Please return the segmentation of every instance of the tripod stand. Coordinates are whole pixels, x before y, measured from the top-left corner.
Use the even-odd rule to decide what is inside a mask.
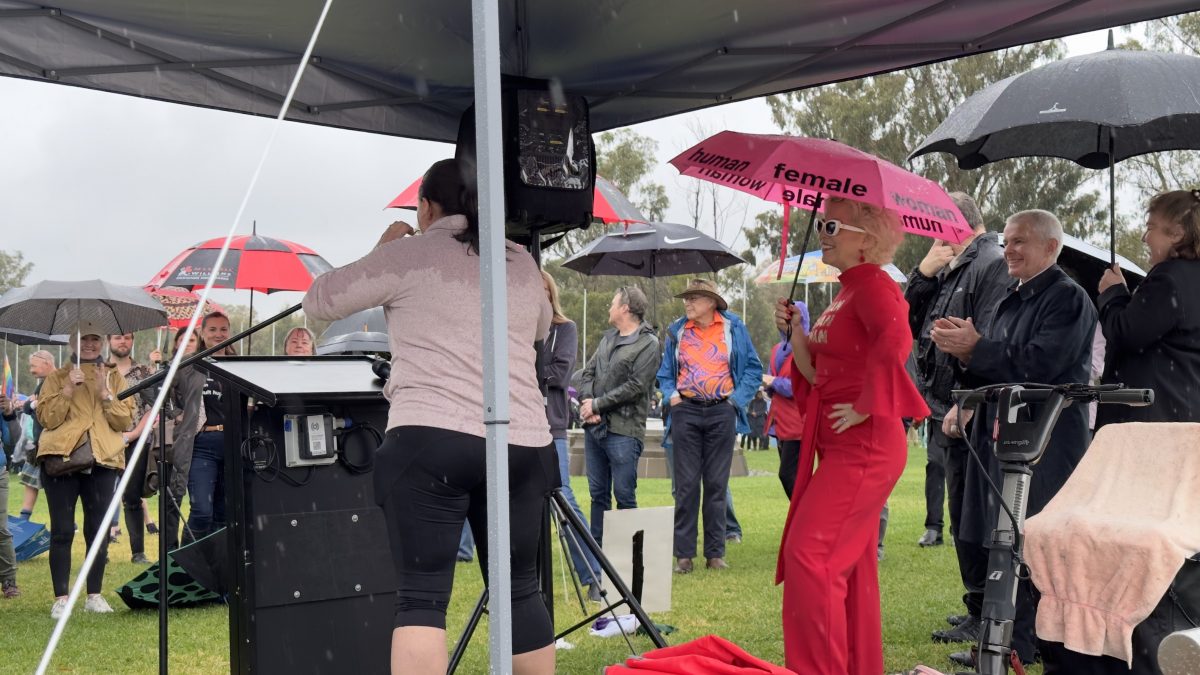
[[[989,544],[989,559],[981,617],[982,623],[975,661],[975,672],[987,675],[1007,675],[1012,654],[1011,646],[1019,581],[1027,575],[1022,557],[1025,518],[1033,469],[1044,453],[1061,412],[1072,403],[1090,401],[1138,406],[1150,405],[1154,400],[1153,391],[1146,389],[1122,389],[1117,385],[1088,386],[1084,385],[997,385],[976,390],[952,392],[960,410],[987,402],[999,404],[998,431],[995,443],[995,455],[1003,476],[1001,513]],[[1044,405],[1039,415],[1033,420],[1024,406],[1033,403]],[[978,423],[988,423],[982,416]]]
[[[599,563],[603,572],[612,582],[621,599],[615,603],[608,603],[606,591],[600,591],[604,608],[554,636],[556,641],[587,625],[607,613],[614,613],[619,606],[627,605],[645,629],[654,645],[659,648],[667,646],[663,637],[643,609],[639,600],[617,573],[613,565],[603,553],[587,526],[569,505],[560,489],[555,489],[547,497],[548,512],[557,519],[560,529],[560,541],[566,546],[566,537],[573,537],[576,544],[584,544]],[[454,674],[486,608],[489,592],[485,589],[481,594],[451,655],[447,673]],[[542,537],[542,563],[539,572],[542,578],[543,594],[553,617],[552,603],[553,595],[545,590],[551,586],[549,521],[547,517]],[[582,607],[584,607],[577,580],[573,580]],[[568,530],[565,536],[562,530],[564,524]]]

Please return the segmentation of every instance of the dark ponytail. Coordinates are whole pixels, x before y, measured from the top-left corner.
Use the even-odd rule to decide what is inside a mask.
[[[470,252],[479,255],[479,229],[477,199],[474,167],[468,163],[453,159],[446,159],[434,163],[424,175],[419,191],[419,198],[435,203],[440,207],[444,216],[463,215],[467,221],[467,228],[455,236],[456,240],[466,243]]]

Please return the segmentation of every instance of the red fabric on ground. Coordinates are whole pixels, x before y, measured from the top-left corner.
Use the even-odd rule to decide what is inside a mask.
[[[708,635],[683,644],[654,650],[645,654],[641,658],[631,657],[622,665],[609,666],[605,671],[605,675],[621,675],[629,673],[675,673],[681,675],[794,675],[793,671],[752,656],[736,645],[718,636]]]

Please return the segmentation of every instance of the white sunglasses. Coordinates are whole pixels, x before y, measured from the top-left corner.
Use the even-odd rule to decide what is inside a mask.
[[[819,233],[823,233],[830,237],[835,237],[842,230],[847,230],[862,233],[868,233],[865,229],[850,225],[836,219],[816,218],[816,226]]]

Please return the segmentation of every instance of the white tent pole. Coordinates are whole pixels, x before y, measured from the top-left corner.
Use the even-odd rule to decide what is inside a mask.
[[[490,673],[497,675],[512,673],[512,635],[508,461],[509,390],[507,293],[505,268],[502,123],[498,0],[472,0],[477,176],[480,231],[480,277],[482,308],[482,333],[484,420],[486,430],[488,543]]]
[[[583,317],[582,324],[583,328],[582,355],[585,364],[588,352],[587,349],[587,309],[588,295],[586,282],[584,286],[583,305]]]

